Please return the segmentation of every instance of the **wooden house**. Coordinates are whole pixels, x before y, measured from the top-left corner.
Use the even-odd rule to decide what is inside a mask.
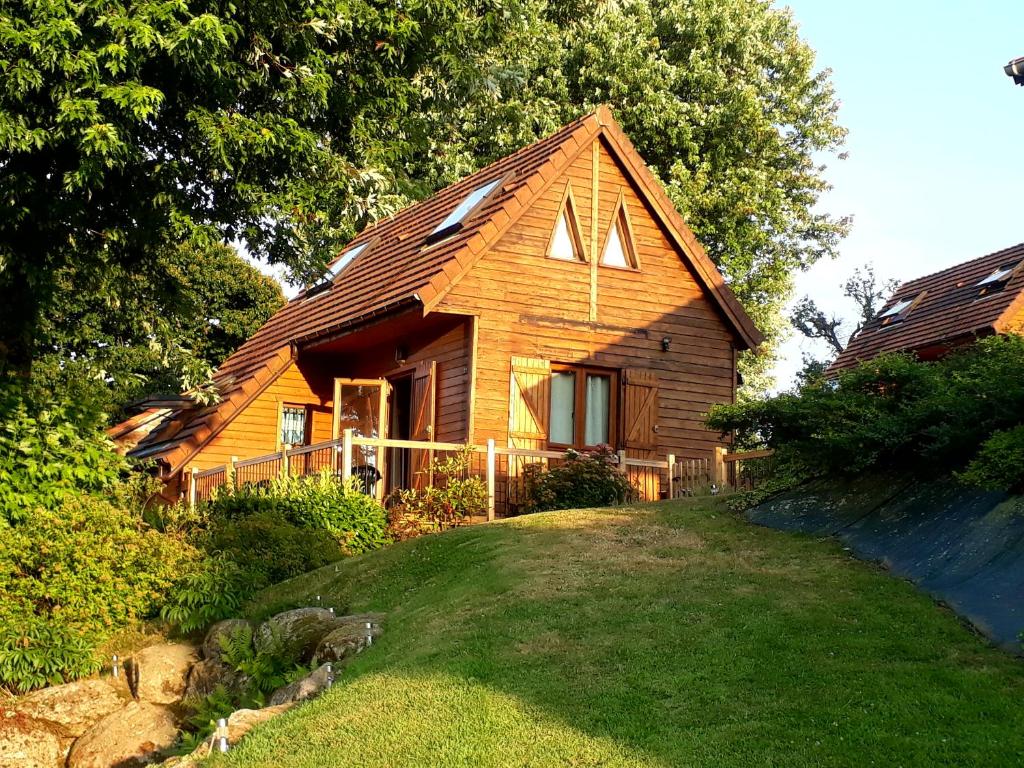
[[[110,432],[132,456],[157,460],[171,496],[180,491],[183,470],[209,468],[298,445],[332,441],[347,427],[365,435],[401,439],[480,443],[491,437],[501,446],[558,450],[607,444],[638,457],[709,458],[722,439],[701,422],[711,405],[735,399],[737,353],[758,346],[761,336],[606,107],[363,230],[333,262],[322,280],[297,295],[221,365],[215,377],[222,400],[205,408],[175,400],[156,402]],[[418,471],[416,466],[392,467],[392,479]]]
[[[998,334],[1024,332],[1024,244],[1019,244],[902,284],[872,321],[864,325],[828,369],[827,374],[831,375],[887,352],[911,352],[924,361],[936,359],[957,348],[983,337]]]

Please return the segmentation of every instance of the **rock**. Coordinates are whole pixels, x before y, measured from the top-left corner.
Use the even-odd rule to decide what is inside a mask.
[[[231,636],[252,626],[249,621],[242,619],[226,619],[212,625],[205,636],[202,646],[202,654],[204,659],[211,660],[220,660],[222,652],[221,645],[221,638]]]
[[[15,711],[0,709],[0,768],[58,768],[64,765],[64,758],[72,737],[66,735],[59,725],[43,720],[39,720]]]
[[[37,720],[45,720],[58,726],[67,738],[76,738],[81,735],[91,726],[110,713],[124,706],[129,701],[126,685],[105,678],[82,680],[38,690],[17,700],[12,708],[18,713]]]
[[[257,652],[279,653],[286,658],[298,662],[309,662],[320,640],[338,625],[338,618],[324,608],[300,608],[278,614],[270,618],[260,625],[255,634],[254,642]]]
[[[249,678],[244,674],[232,669],[219,661],[205,659],[194,664],[189,671],[185,688],[183,699],[192,699],[205,697],[210,694],[220,685],[230,692],[238,694],[243,693],[247,686]]]
[[[313,656],[313,663],[318,665],[327,662],[340,663],[360,652],[369,645],[368,636],[375,639],[380,635],[382,630],[378,624],[372,624],[368,631],[365,626],[367,622],[363,621],[357,623],[345,624],[333,630],[321,639]]]
[[[254,727],[286,711],[294,706],[294,702],[287,702],[281,704],[269,706],[259,709],[244,709],[235,711],[228,719],[228,742],[232,745],[236,744]]]
[[[132,656],[131,662],[137,665],[139,670],[138,700],[156,704],[169,704],[177,702],[183,697],[186,687],[186,678],[192,665],[198,660],[198,651],[194,646],[183,644],[159,644],[144,648]]]
[[[302,701],[319,695],[330,687],[331,664],[324,664],[302,679],[274,691],[268,700],[268,706],[272,707],[283,704]]]
[[[72,746],[67,762],[67,768],[125,768],[147,764],[154,761],[161,752],[174,744],[178,733],[178,724],[173,712],[169,707],[146,702],[131,702],[124,708],[108,715],[83,734]]]

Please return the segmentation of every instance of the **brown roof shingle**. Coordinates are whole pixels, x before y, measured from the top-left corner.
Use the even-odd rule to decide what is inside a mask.
[[[966,337],[1008,332],[1010,320],[1024,307],[1024,268],[1016,270],[1002,289],[982,294],[981,281],[1002,267],[1019,265],[1024,259],[1023,243],[902,284],[885,305],[881,313],[856,334],[847,347],[831,365],[827,372],[832,373],[848,368],[885,352],[900,351],[916,351],[953,342]],[[901,301],[914,299],[921,298],[903,320],[885,325],[881,316],[884,312]]]

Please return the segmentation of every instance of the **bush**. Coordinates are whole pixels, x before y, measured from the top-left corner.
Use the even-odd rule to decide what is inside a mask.
[[[638,494],[625,475],[619,471],[614,453],[607,446],[592,452],[567,451],[565,464],[545,470],[539,463],[526,467],[525,487],[528,511],[536,511],[597,507],[625,503],[636,499]]]
[[[872,468],[926,474],[944,473],[962,469],[995,432],[1015,429],[1024,422],[1024,338],[1018,336],[990,337],[936,362],[921,362],[907,355],[887,354],[839,374],[835,381],[813,381],[794,391],[764,400],[714,407],[707,420],[708,426],[723,432],[735,431],[740,442],[775,448],[779,468],[795,479],[827,475],[853,475]]]
[[[391,497],[388,515],[388,525],[391,536],[400,541],[457,526],[470,517],[487,514],[487,486],[481,478],[467,475],[472,454],[468,448],[447,458],[434,460],[432,468],[433,485],[420,489],[404,489],[396,491]]]
[[[318,476],[278,479],[272,481],[266,486],[247,485],[218,494],[205,506],[205,514],[212,520],[241,518],[260,513],[277,513],[296,526],[328,532],[347,554],[356,554],[378,548],[388,543],[385,509],[378,501],[360,491],[354,478],[346,484],[339,483],[330,472],[326,471]]]
[[[12,525],[0,520],[0,683],[20,691],[77,678],[97,669],[96,649],[118,630],[139,619],[154,616],[178,575],[200,554],[180,537],[165,535],[148,528],[138,516],[125,512],[105,499],[88,496],[68,496],[53,509],[36,508],[30,521]]]
[[[998,431],[983,443],[976,456],[958,476],[961,481],[967,484],[989,489],[1016,492],[1024,491],[1024,425],[1008,430]]]

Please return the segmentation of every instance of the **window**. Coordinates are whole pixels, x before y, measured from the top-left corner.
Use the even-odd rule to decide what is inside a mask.
[[[462,227],[464,219],[481,204],[494,189],[498,186],[502,179],[495,179],[473,190],[430,234],[427,238],[428,242],[436,242],[456,232]]]
[[[1002,291],[1013,277],[1020,265],[1019,262],[1001,266],[976,284],[979,289],[978,296],[982,297]]]
[[[583,254],[583,249],[571,186],[567,184],[562,203],[561,211],[557,219],[547,250],[548,257],[564,261],[584,261]]]
[[[305,296],[307,298],[315,296],[327,290],[346,267],[368,248],[371,242],[364,242],[346,251],[328,267],[323,276],[315,283],[306,289]]]
[[[549,426],[549,441],[552,445],[583,448],[612,443],[615,406],[613,373],[596,369],[576,367],[556,367],[551,374],[551,400]]]
[[[881,312],[878,317],[883,327],[899,323],[905,320],[912,310],[918,306],[924,298],[927,292],[923,292],[911,297],[897,300],[889,307]]]
[[[637,269],[639,265],[633,246],[631,229],[623,196],[621,191],[615,213],[612,219],[600,261],[600,265],[626,269]]]
[[[281,426],[280,441],[281,445],[289,445],[294,446],[306,444],[307,424],[307,408],[303,406],[284,405],[281,412]]]

